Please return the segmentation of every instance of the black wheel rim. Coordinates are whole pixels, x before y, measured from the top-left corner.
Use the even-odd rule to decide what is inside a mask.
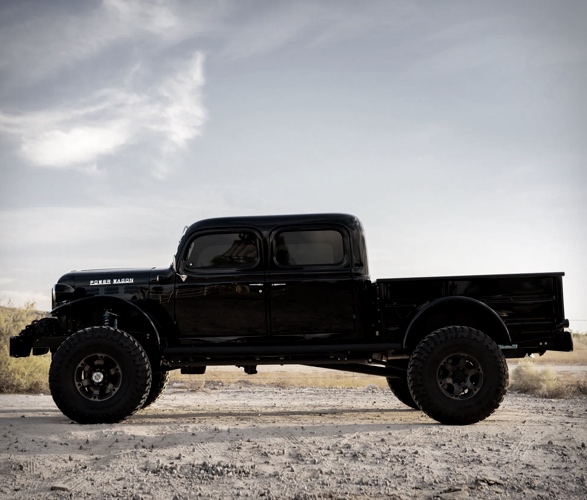
[[[443,394],[452,399],[465,400],[474,397],[481,387],[483,383],[483,371],[481,365],[473,356],[463,353],[457,353],[449,355],[439,364],[437,374],[437,382]]]
[[[109,399],[114,396],[120,387],[122,380],[122,373],[116,360],[105,354],[97,353],[85,357],[77,366],[75,372],[75,378],[74,382],[79,393],[85,398],[92,401],[103,401]]]

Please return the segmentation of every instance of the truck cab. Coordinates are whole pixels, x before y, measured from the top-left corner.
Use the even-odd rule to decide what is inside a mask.
[[[174,287],[175,301],[173,314],[183,343],[202,340],[213,341],[247,341],[278,342],[317,339],[358,339],[365,335],[358,303],[359,294],[369,280],[362,226],[356,217],[339,214],[311,216],[284,216],[216,219],[201,221],[191,226],[181,240],[176,258],[177,272],[166,285]]]

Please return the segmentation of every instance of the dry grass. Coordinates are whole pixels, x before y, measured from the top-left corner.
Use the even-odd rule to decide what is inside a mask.
[[[20,308],[12,307],[10,302],[5,306],[0,306],[0,393],[31,393],[48,392],[48,373],[50,361],[50,355],[38,356],[33,356],[25,358],[10,358],[9,353],[9,337],[16,335],[30,322],[45,315],[35,309],[35,304],[31,302]]]
[[[526,359],[517,363],[512,371],[511,376],[510,389],[517,392],[530,394],[548,398],[565,398],[581,396],[587,396],[587,374],[578,375],[556,372],[549,366],[540,366],[530,359]]]

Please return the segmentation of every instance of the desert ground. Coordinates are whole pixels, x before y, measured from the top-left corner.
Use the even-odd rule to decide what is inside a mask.
[[[500,408],[489,419],[469,427],[443,426],[398,402],[388,390],[373,386],[361,388],[292,388],[252,385],[244,381],[233,383],[206,382],[199,390],[189,390],[180,382],[173,382],[157,403],[116,425],[77,425],[62,415],[48,395],[0,395],[0,498],[21,499],[111,498],[144,499],[232,498],[295,499],[417,498],[446,499],[472,498],[583,499],[587,496],[587,400],[583,398],[554,400],[509,393]]]

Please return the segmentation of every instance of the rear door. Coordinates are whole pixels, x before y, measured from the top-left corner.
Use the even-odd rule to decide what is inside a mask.
[[[198,233],[186,247],[185,255],[181,256],[180,275],[176,287],[175,316],[182,338],[206,338],[226,341],[248,336],[262,336],[267,334],[266,307],[264,288],[265,273],[261,237],[256,231],[240,229]]]
[[[344,227],[324,226],[297,226],[289,228],[285,227],[274,231],[271,237],[270,271],[268,275],[268,289],[270,296],[270,331],[273,336],[294,336],[302,339],[340,337],[351,337],[355,329],[354,283],[351,277],[351,264],[349,235]]]

